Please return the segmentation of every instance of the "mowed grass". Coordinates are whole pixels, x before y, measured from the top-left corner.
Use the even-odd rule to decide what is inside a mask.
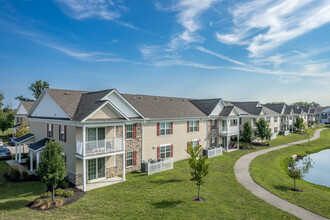
[[[201,196],[207,200],[203,203],[192,202],[192,198],[197,196],[197,187],[195,183],[190,180],[189,168],[186,160],[175,163],[173,170],[155,174],[149,176],[145,174],[137,173],[128,174],[126,182],[121,183],[87,192],[83,198],[72,204],[53,210],[40,212],[29,209],[24,205],[35,198],[46,189],[43,184],[34,182],[28,183],[10,183],[1,178],[0,195],[1,195],[0,206],[0,219],[24,219],[37,218],[78,219],[82,218],[109,219],[295,219],[295,217],[272,206],[256,197],[237,182],[234,173],[234,165],[238,158],[253,151],[245,151],[241,150],[225,154],[221,156],[209,159],[210,169],[209,175],[205,178],[205,183],[201,188]],[[8,165],[4,162],[0,162],[1,171],[1,176],[7,169]]]
[[[297,188],[304,191],[302,192],[295,192],[290,190],[293,186],[293,179],[287,175],[287,168],[291,155],[295,154],[300,155],[304,155],[316,152],[325,149],[330,148],[330,129],[327,129],[321,132],[321,138],[311,142],[311,146],[308,146],[308,143],[292,146],[284,149],[278,150],[259,156],[253,160],[250,166],[250,171],[253,179],[260,185],[269,191],[282,198],[306,209],[328,218],[330,218],[330,188],[309,183],[303,180],[297,181]]]

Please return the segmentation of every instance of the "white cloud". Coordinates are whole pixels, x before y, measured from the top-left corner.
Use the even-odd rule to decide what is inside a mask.
[[[330,22],[330,1],[326,0],[313,1],[311,0],[285,0],[281,1],[261,0],[256,0],[245,3],[239,4],[229,11],[233,14],[233,23],[234,25],[231,33],[223,33],[219,32],[215,35],[219,41],[226,44],[246,44],[251,57],[259,57],[264,55],[288,41],[298,37],[325,24]]]

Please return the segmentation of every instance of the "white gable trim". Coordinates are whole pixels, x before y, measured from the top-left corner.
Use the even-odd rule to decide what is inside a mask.
[[[129,120],[129,118],[112,103],[108,100],[107,101],[95,110],[89,115],[80,122],[84,122],[86,121],[91,117],[97,112],[103,108],[104,106],[109,105],[109,107],[113,109],[117,114],[121,116],[127,120]]]
[[[229,116],[235,109],[235,112],[239,115],[237,116],[241,116],[239,112],[235,106],[234,107],[230,113]]]
[[[226,105],[223,100],[224,99],[220,98],[220,101],[219,101],[211,112],[209,116],[218,116],[223,109]],[[222,109],[220,105],[224,106],[222,107]]]
[[[15,114],[20,115],[27,115],[28,113],[23,104],[22,103],[21,101],[20,103],[15,113]],[[21,111],[22,109],[22,113]]]
[[[105,96],[100,100],[108,100],[107,97],[111,95],[113,93],[117,94],[120,99],[126,104],[136,113],[144,119],[145,117],[132,105],[116,90],[114,89]]]
[[[53,98],[46,90],[45,88],[42,93],[39,98],[38,98],[36,102],[32,107],[30,111],[28,116],[31,117],[52,117],[56,118],[56,116],[43,116],[33,115],[33,114],[38,108],[41,102],[44,98],[46,96],[53,102],[56,104],[56,108],[57,107],[62,111],[61,113],[63,116],[57,118],[67,118],[71,120],[73,120],[67,114],[61,107]]]

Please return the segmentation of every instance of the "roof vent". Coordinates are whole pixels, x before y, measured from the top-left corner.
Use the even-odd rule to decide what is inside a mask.
[[[136,99],[135,95],[133,98]]]
[[[154,99],[157,100],[157,98]]]
[[[173,101],[173,99],[171,99],[169,100]]]
[[[64,92],[64,95],[69,95],[69,93],[68,92]]]
[[[186,100],[183,99],[182,101],[184,102]]]
[[[161,100],[165,101],[167,99],[164,98]]]
[[[138,97],[140,99],[143,97]]]

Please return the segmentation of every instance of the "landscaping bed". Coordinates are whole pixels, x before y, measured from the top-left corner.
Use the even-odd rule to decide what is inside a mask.
[[[70,188],[63,190],[59,188],[59,189],[55,190],[55,198],[54,203],[51,199],[51,193],[52,192],[48,191],[44,193],[39,197],[33,201],[27,204],[27,206],[31,209],[41,211],[45,211],[55,209],[72,203],[75,202],[85,195],[85,193],[81,190],[75,187],[76,188]],[[57,193],[60,192],[61,190],[61,193]]]

